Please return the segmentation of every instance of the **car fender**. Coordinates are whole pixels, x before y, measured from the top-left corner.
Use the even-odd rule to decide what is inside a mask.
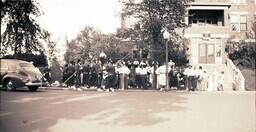
[[[12,79],[14,82],[16,87],[21,87],[25,85],[25,81],[24,83],[23,80],[21,76],[19,74],[15,73],[9,73],[4,76],[3,77],[1,82],[2,82],[3,85],[5,82],[6,81],[9,79]]]

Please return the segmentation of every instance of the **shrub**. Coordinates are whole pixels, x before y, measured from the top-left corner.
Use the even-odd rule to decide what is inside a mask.
[[[225,51],[227,52],[229,57],[235,64],[235,65],[245,67],[243,68],[248,68],[255,69],[255,62],[256,50],[256,46],[255,42],[248,42],[242,41],[236,42],[230,41],[226,46],[226,47]]]

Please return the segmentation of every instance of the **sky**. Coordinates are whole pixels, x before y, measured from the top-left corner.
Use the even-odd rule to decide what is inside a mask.
[[[104,33],[111,33],[115,32],[117,28],[119,28],[121,24],[120,19],[121,3],[117,0],[37,0],[40,4],[40,8],[44,14],[37,18],[37,20],[42,27],[48,30],[52,34],[55,41],[63,41],[66,35],[69,40],[73,39],[85,26],[89,25]]]
[[[113,33],[117,31],[115,30],[121,26],[120,12],[121,10],[121,2],[118,0],[37,0],[40,4],[39,8],[42,10],[43,14],[35,19],[41,26],[43,28],[50,32],[53,35],[51,36],[53,41],[57,42],[57,47],[56,47],[58,51],[57,56],[60,61],[64,63],[63,60],[63,54],[66,49],[65,44],[65,39],[66,35],[69,41],[75,38],[84,27],[89,26],[93,26],[97,30],[103,33]]]

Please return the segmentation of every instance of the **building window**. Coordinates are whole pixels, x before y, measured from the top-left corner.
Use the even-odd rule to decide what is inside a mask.
[[[247,29],[247,17],[245,16],[240,16],[240,30],[242,31],[246,31]]]
[[[246,31],[247,29],[247,16],[243,15],[231,15],[230,21],[231,23],[231,30],[234,31]]]
[[[239,29],[238,24],[239,26],[238,21],[238,15],[232,15],[231,18],[230,22],[231,20],[231,30],[234,31],[239,31]]]

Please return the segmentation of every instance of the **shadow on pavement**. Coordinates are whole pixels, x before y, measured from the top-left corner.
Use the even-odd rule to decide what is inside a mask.
[[[167,115],[171,112],[186,111],[187,109],[181,105],[186,102],[187,98],[183,97],[184,93],[144,92],[116,92],[112,93],[90,92],[65,91],[55,91],[51,90],[47,91],[42,90],[38,92],[31,92],[37,94],[28,94],[24,91],[10,92],[4,92],[1,96],[0,119],[0,130],[5,132],[22,131],[26,132],[39,131],[56,131],[55,128],[64,127],[65,125],[74,123],[79,127],[81,123],[85,125],[90,123],[98,125],[109,126],[121,125],[128,126],[151,126],[171,120],[171,116]],[[20,92],[25,92],[21,96]],[[18,95],[16,97],[12,94]]]

